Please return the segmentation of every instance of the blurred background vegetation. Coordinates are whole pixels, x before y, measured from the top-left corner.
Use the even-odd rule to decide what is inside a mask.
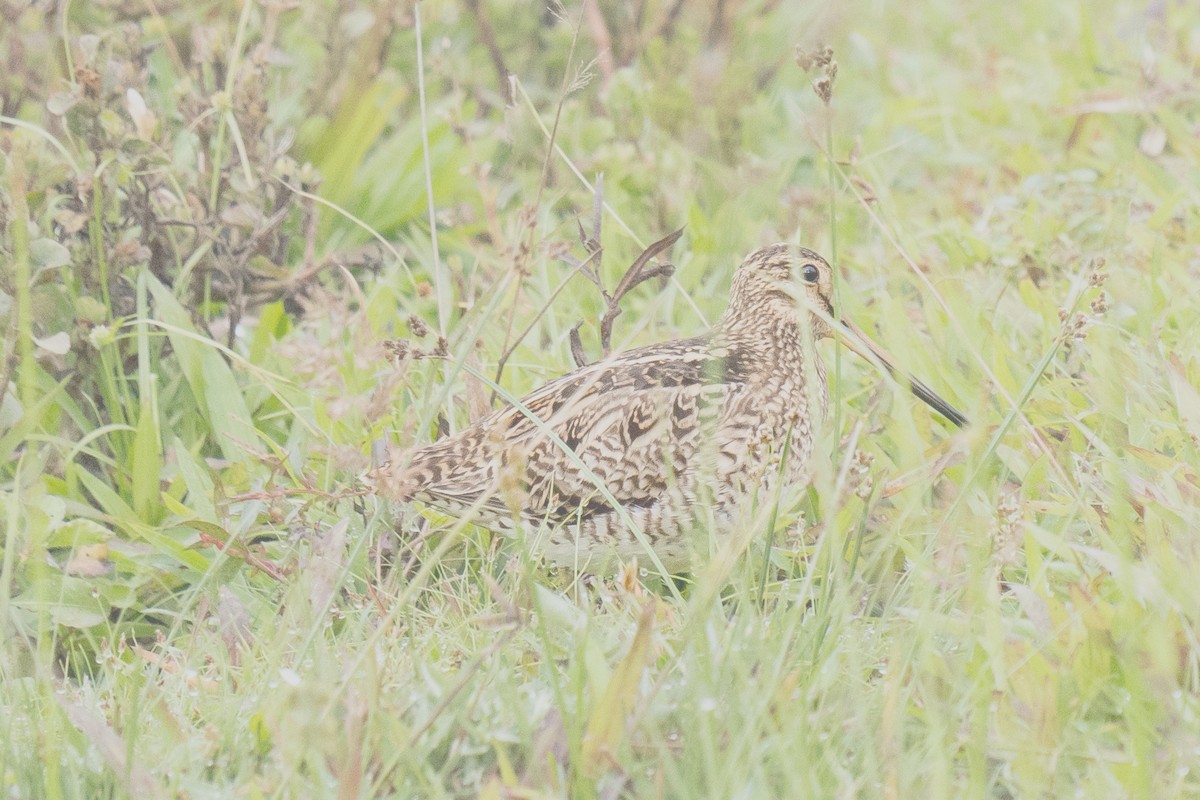
[[[396,3],[106,0],[59,4],[0,0],[0,547],[0,782],[7,797],[566,796],[1200,797],[1200,316],[1200,7],[1188,2],[790,3],[766,0],[584,2],[561,6],[497,0]],[[524,548],[432,513],[400,515],[358,492],[373,439],[422,443],[571,368],[571,329],[595,358],[604,296],[574,268],[600,218],[600,279],[609,291],[645,245],[684,225],[671,279],[648,282],[623,299],[616,348],[698,333],[721,313],[732,269],[751,248],[784,238],[818,249],[838,265],[840,306],[977,424],[958,437],[868,365],[836,355],[835,409],[805,512],[813,530],[763,533],[741,558],[718,551],[676,593],[635,571],[589,582],[539,566]],[[450,356],[394,365],[380,343],[396,336]],[[830,46],[837,73],[796,62]]]

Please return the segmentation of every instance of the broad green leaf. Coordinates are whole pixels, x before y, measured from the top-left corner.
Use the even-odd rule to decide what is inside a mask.
[[[213,502],[214,486],[207,467],[199,462],[180,439],[176,437],[172,443],[172,450],[176,464],[187,488],[187,503],[195,516],[206,521],[215,522],[217,518],[215,506]]]
[[[130,468],[134,509],[142,520],[152,524],[158,522],[163,514],[160,499],[160,482],[163,460],[160,435],[155,404],[156,392],[151,384],[150,398],[143,400],[132,447]]]
[[[47,541],[46,546],[50,548],[69,547],[107,542],[114,536],[113,532],[107,528],[92,520],[76,518],[68,521],[56,527]]]
[[[590,774],[597,775],[617,766],[616,752],[626,725],[626,719],[636,700],[642,675],[648,662],[652,634],[656,611],[656,600],[650,599],[642,610],[630,648],[615,670],[602,694],[595,702],[585,733],[583,744],[584,767]]]
[[[51,269],[63,266],[70,262],[70,254],[67,248],[55,240],[44,238],[30,242],[29,251],[31,265],[35,272],[35,281],[37,270]]]
[[[33,585],[12,601],[14,606],[31,612],[46,611],[55,624],[75,628],[88,628],[103,623],[107,618],[108,608],[95,596],[93,582],[83,579],[51,574],[46,574],[42,579],[43,585]]]
[[[251,442],[256,438],[256,433],[239,387],[228,365],[216,347],[189,335],[196,333],[188,313],[169,290],[152,275],[148,275],[147,281],[155,303],[156,318],[169,325],[167,334],[199,410],[208,424],[216,445],[227,460],[237,461],[245,456],[239,442]]]

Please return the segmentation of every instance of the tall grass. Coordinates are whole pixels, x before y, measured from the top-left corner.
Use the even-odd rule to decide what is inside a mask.
[[[424,2],[417,17],[389,6],[169,5],[142,11],[71,4],[59,18],[37,5],[10,12],[0,43],[12,73],[0,77],[0,319],[4,332],[0,418],[0,625],[0,782],[11,797],[539,797],[1200,796],[1200,549],[1200,349],[1196,341],[1198,139],[1195,76],[1200,12],[1187,5],[1013,3],[993,10],[937,1],[846,10],[764,3],[648,4],[636,19],[618,4],[532,13],[520,4]],[[430,509],[390,507],[358,492],[373,439],[423,443],[572,368],[571,329],[594,357],[604,298],[558,254],[577,243],[603,173],[602,280],[610,287],[645,244],[686,223],[671,278],[628,295],[612,341],[617,348],[698,333],[721,312],[733,267],[754,246],[786,238],[838,256],[840,307],[974,421],[957,435],[869,365],[843,354],[810,490],[727,539],[697,536],[697,569],[667,582],[644,560],[611,577],[587,577],[543,565],[524,536],[508,540]],[[792,55],[828,43],[840,67],[829,114]],[[396,336],[448,354],[395,366],[378,344]]]

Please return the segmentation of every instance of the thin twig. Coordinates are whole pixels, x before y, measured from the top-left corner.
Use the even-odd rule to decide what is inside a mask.
[[[583,19],[582,9],[575,24],[565,66],[553,123],[548,134],[548,140],[537,191],[534,201],[529,207],[530,218],[525,240],[518,249],[517,262],[514,266],[518,274],[518,279],[513,302],[514,313],[519,300],[522,286],[520,278],[525,274],[522,262],[532,250],[536,227],[536,211],[540,206],[547,181],[551,162],[555,153],[557,132],[566,98],[569,92],[571,83],[571,69]],[[506,350],[511,336],[513,321],[516,315],[511,313],[505,335]],[[494,376],[493,383],[499,384],[502,376],[503,363]],[[489,402],[495,402],[496,395],[493,391]],[[515,101],[516,93],[514,89],[513,96]]]
[[[672,284],[679,292],[681,297],[688,305],[692,313],[702,326],[707,326],[709,322],[703,310],[684,287],[672,278]],[[585,177],[579,167],[561,147],[551,141],[552,146],[567,167],[588,190],[594,190],[593,184]],[[514,78],[516,89],[545,137],[550,138],[550,131],[537,113],[536,107],[521,83]],[[604,201],[603,208],[637,244],[641,244],[642,240],[629,223],[623,218],[619,212],[608,203]]]
[[[448,298],[445,297],[439,251],[429,148],[422,41],[423,36],[420,13],[420,1],[413,5],[416,40],[419,102],[421,121],[422,144],[430,233],[433,256],[433,276],[438,309],[439,333],[445,336],[448,320]]]
[[[582,368],[590,363],[580,337],[579,331],[583,324],[581,320],[569,331],[569,339],[572,356],[577,368]]]
[[[562,280],[526,327],[506,348],[498,360],[497,370],[498,374],[502,372],[508,360],[515,350],[530,333],[574,275],[579,272],[592,277],[589,273],[595,271],[589,269],[589,263],[594,256],[589,256],[588,260],[582,261],[572,259],[574,271],[570,273]],[[598,258],[598,251],[594,255]]]

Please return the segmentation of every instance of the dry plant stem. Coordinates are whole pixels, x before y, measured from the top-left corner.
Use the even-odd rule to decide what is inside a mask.
[[[244,560],[247,564],[256,568],[280,583],[287,581],[287,575],[274,564],[251,553],[248,548],[233,544],[232,539],[222,540],[204,532],[199,532],[198,537],[201,544],[211,547],[234,558]]]
[[[838,264],[837,216],[837,197],[835,171],[833,159],[833,117],[832,106],[833,88],[837,73],[837,63],[833,59],[833,49],[825,45],[813,52],[806,52],[797,45],[795,57],[797,65],[807,74],[814,72],[819,73],[812,80],[812,88],[822,103],[824,130],[824,155],[826,159],[830,240],[830,259],[832,264]],[[834,324],[834,384],[838,393],[833,399],[834,411],[834,432],[842,429],[842,409],[840,399],[842,379],[842,327]],[[840,282],[836,268],[833,273],[833,293],[835,304],[840,309]]]
[[[497,381],[508,360],[515,350],[534,328],[576,273],[582,271],[594,256],[590,256],[587,261],[579,262],[575,269],[562,280],[526,327],[509,345],[497,361]],[[495,395],[493,392],[492,401],[494,402]]]
[[[439,252],[436,214],[435,210],[429,149],[422,38],[423,37],[420,12],[421,3],[417,1],[413,6],[417,56],[419,102],[421,122],[421,137],[431,243],[433,254],[433,276],[438,309],[439,333],[445,335],[448,322],[449,306]]]
[[[593,200],[592,234],[588,235],[579,222],[581,243],[589,253],[588,259],[580,262],[567,254],[562,257],[592,281],[606,302],[606,310],[601,322],[602,358],[611,353],[611,329],[615,318],[622,312],[618,305],[628,291],[645,281],[655,277],[670,277],[675,267],[669,264],[659,265],[646,272],[642,271],[649,260],[674,244],[683,232],[683,228],[650,245],[626,271],[612,296],[604,289],[600,273],[600,263],[602,258],[601,231],[604,204],[603,199],[603,173],[597,177]],[[578,332],[585,322],[581,320],[568,332],[572,356],[577,367],[583,367],[590,363]]]
[[[569,331],[569,341],[572,358],[577,367],[583,367],[590,363],[590,359],[588,357],[580,336],[579,331],[584,321],[580,321]]]
[[[266,491],[249,492],[230,496],[225,499],[229,503],[234,503],[250,501],[275,500],[295,496],[310,496],[322,498],[331,501],[336,501],[352,497],[367,496],[373,494],[369,489],[347,490],[336,492],[331,492],[305,487],[285,487]]]
[[[609,356],[611,349],[612,325],[621,312],[620,303],[627,293],[645,281],[658,277],[669,277],[674,271],[673,265],[662,264],[646,269],[646,265],[650,260],[671,247],[681,236],[683,232],[682,228],[648,246],[627,270],[611,296],[602,290],[607,307],[600,324],[600,335],[603,357]],[[573,354],[582,347],[577,347],[579,324],[571,332]],[[587,364],[576,364],[581,367]]]
[[[508,359],[545,313],[576,272],[581,272],[599,287],[599,266],[602,256],[602,248],[599,243],[600,235],[603,182],[603,173],[597,177],[596,189],[593,200],[593,232],[590,239],[584,232],[580,222],[580,238],[589,253],[589,257],[582,262],[563,256],[575,268],[559,284],[526,328],[518,337],[507,346],[497,363],[496,382],[498,382]],[[571,340],[573,357],[578,334]],[[494,403],[496,394],[493,392],[488,403]]]
[[[557,132],[571,79],[571,69],[583,19],[582,9],[575,24],[565,66],[553,123],[548,135],[548,140],[538,184],[538,188],[534,201],[529,207],[531,215],[525,240],[521,243],[513,267],[519,276],[523,277],[527,268],[526,262],[532,250],[536,227],[536,213],[541,203],[547,180],[550,163],[555,151]],[[505,335],[505,349],[507,350],[511,336],[516,307],[520,300],[522,281],[518,280],[513,300],[512,312],[508,316],[508,324]],[[503,372],[498,369],[493,382],[499,384]],[[494,392],[492,398],[494,403]]]
[[[604,177],[603,173],[598,173],[593,193],[592,226],[590,236],[584,229],[582,223],[576,220],[579,227],[579,239],[584,248],[588,253],[588,260],[581,264],[568,254],[563,254],[562,259],[575,266],[581,267],[583,273],[598,289],[603,290],[600,274],[602,268],[603,248],[601,243],[602,235]]]
[[[833,162],[833,128],[831,99],[824,102],[825,140],[829,202],[830,256],[831,264],[838,265],[837,212],[835,181],[835,166]],[[832,400],[834,408],[834,427],[835,435],[840,435],[842,420],[841,388],[842,384],[842,335],[841,326],[834,325],[834,377],[837,394]],[[835,303],[838,308],[844,308],[841,304],[840,281],[836,268],[833,272],[833,290]]]

